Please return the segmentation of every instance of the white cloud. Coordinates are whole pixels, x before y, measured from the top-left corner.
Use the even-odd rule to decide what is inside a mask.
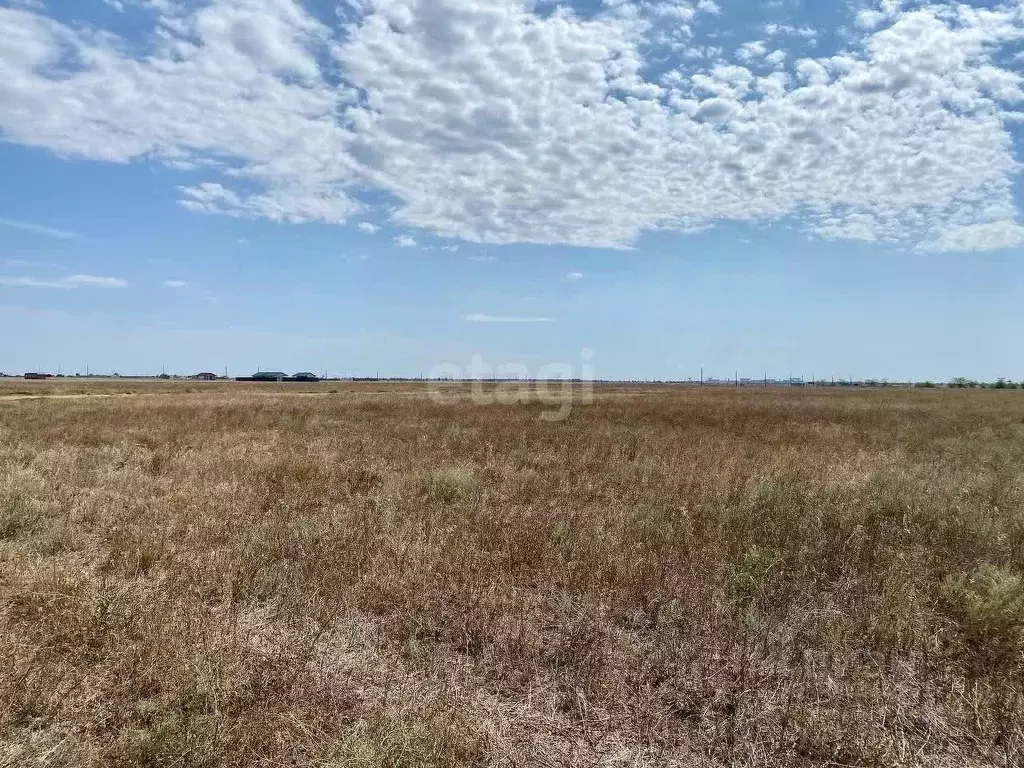
[[[946,230],[935,240],[922,246],[924,250],[948,251],[983,251],[1010,248],[1024,245],[1024,226],[1012,220],[1002,220],[963,226]]]
[[[526,317],[504,316],[495,316],[475,313],[465,315],[463,319],[468,322],[490,324],[502,324],[509,323],[513,324],[522,323],[528,324],[535,323],[549,323],[554,321],[550,318],[544,317]]]
[[[359,210],[360,206],[352,200],[333,198],[327,186],[310,183],[281,181],[270,193],[242,195],[215,182],[204,182],[196,186],[179,188],[184,196],[179,204],[192,211],[246,218],[263,218],[291,223],[305,223],[315,221],[343,223],[348,215]]]
[[[784,63],[789,55],[781,49],[776,49],[770,52],[767,43],[762,40],[756,40],[745,43],[737,50],[736,55],[737,59],[742,62],[749,65],[755,65],[760,59],[774,66],[778,66]]]
[[[737,50],[736,55],[739,60],[745,62],[749,62],[764,57],[768,51],[766,43],[762,40],[750,41],[745,43]]]
[[[0,258],[0,264],[12,267],[29,267],[50,266],[49,264],[35,260],[19,258]]]
[[[329,27],[292,0],[212,0],[208,4],[149,3],[162,13],[149,51],[132,44],[26,10],[0,7],[0,131],[7,141],[112,163],[144,158],[209,175],[181,188],[181,204],[192,211],[286,222],[340,222],[370,207],[359,198],[367,189],[388,198],[393,224],[447,238],[486,243],[529,242],[624,248],[648,230],[695,231],[721,221],[757,222],[793,218],[814,235],[940,247],[1019,216],[1011,189],[1017,166],[1006,116],[1024,101],[1022,80],[999,53],[1024,39],[1024,21],[1013,7],[978,8],[948,2],[907,8],[885,0],[843,55],[813,59],[757,41],[733,63],[693,40],[687,20],[722,10],[710,2],[618,0],[591,14],[539,11],[523,0],[359,0],[343,30]],[[765,37],[805,46],[815,38],[810,28],[766,25]],[[647,81],[648,64],[667,60],[674,75]],[[788,57],[798,61],[793,70],[763,74],[764,64],[783,68]],[[983,236],[971,241],[999,244],[1001,237]]]
[[[394,244],[400,248],[413,248],[417,247],[417,241],[412,237],[404,234],[394,237]]]
[[[187,281],[177,280],[167,280],[163,282],[166,287],[179,289],[182,288],[186,288],[190,285]]]
[[[16,229],[56,239],[65,240],[83,240],[84,236],[78,233],[27,221],[0,218],[0,226]]]
[[[367,222],[360,222],[358,225],[358,229],[362,232],[369,234],[374,234],[379,231],[379,227],[373,223]]]
[[[864,29],[874,29],[885,21],[887,17],[886,13],[873,9],[863,9],[857,13],[855,21],[857,26]]]
[[[578,272],[570,272],[565,276],[567,280],[572,281],[577,281],[583,279],[584,273],[576,271]]]
[[[469,258],[470,261],[485,263],[493,262],[497,260],[493,255],[479,254],[475,255],[471,255]]]
[[[811,86],[822,85],[827,85],[831,80],[831,76],[828,69],[824,65],[817,61],[812,59],[803,59],[797,62],[796,69],[799,79]]]
[[[70,289],[76,287],[66,282],[45,280],[28,277],[22,277],[0,276],[0,285],[12,287],[34,287],[64,289]]]
[[[77,274],[54,280],[25,277],[12,277],[0,276],[0,284],[15,287],[35,287],[65,289],[72,289],[80,287],[124,287],[128,285],[127,281],[113,277],[101,277],[89,275]]]
[[[120,278],[89,275],[85,274],[75,274],[62,279],[68,284],[78,286],[109,287],[124,287],[128,285],[127,281]]]
[[[764,26],[764,31],[767,36],[772,37],[785,36],[801,38],[812,41],[817,37],[817,31],[809,27],[797,27],[789,24],[769,23]]]

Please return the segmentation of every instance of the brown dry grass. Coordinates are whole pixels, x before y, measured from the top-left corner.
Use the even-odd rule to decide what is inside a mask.
[[[1024,744],[1022,629],[1024,622],[1024,393],[927,391],[829,392],[606,388],[562,424],[538,420],[542,405],[435,404],[419,386],[378,384],[299,387],[120,383],[87,391],[135,391],[129,397],[3,400],[29,383],[0,386],[0,764],[14,766],[318,766],[322,768],[610,765],[916,766],[1019,765]],[[71,394],[70,385],[43,383],[27,391]]]

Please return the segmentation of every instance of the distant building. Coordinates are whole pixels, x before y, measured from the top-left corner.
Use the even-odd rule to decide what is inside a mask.
[[[248,377],[238,377],[234,380],[242,382],[317,382],[321,380],[315,374],[308,372],[301,372],[291,376],[283,372],[277,371],[260,371]]]
[[[52,378],[53,376],[52,374],[37,372],[28,372],[24,374],[24,379],[29,380],[40,380]]]
[[[191,379],[201,381],[215,381],[218,377],[215,373],[209,372],[200,372],[190,377]]]
[[[238,377],[235,381],[268,382],[278,382],[287,381],[289,377],[286,373],[278,371],[260,371],[249,377]]]

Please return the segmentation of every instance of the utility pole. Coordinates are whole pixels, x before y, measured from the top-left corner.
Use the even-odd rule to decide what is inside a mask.
[[[700,387],[703,387],[703,368],[701,365],[700,372]]]

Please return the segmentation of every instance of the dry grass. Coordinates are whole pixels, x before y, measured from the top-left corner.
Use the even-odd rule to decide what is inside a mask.
[[[1024,745],[1024,642],[1024,393],[983,391],[819,392],[605,388],[563,424],[540,421],[541,405],[437,404],[415,385],[264,386],[119,384],[126,397],[9,400],[26,382],[0,386],[0,764],[15,766],[404,766],[1019,766]],[[71,394],[68,386],[48,383],[27,391]]]

